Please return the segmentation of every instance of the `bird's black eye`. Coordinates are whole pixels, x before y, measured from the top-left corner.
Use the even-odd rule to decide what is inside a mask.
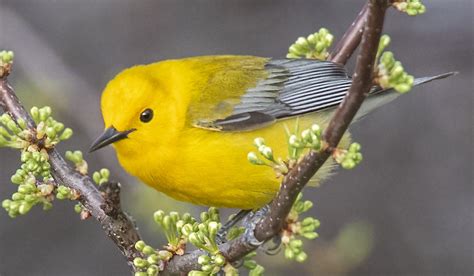
[[[140,120],[145,123],[150,122],[152,120],[153,116],[153,110],[149,109],[145,109],[140,115]]]

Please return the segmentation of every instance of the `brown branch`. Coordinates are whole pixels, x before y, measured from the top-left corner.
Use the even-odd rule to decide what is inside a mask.
[[[137,230],[130,218],[121,210],[119,200],[117,199],[119,190],[117,185],[112,184],[104,187],[104,197],[92,181],[90,177],[82,175],[69,166],[62,157],[54,148],[49,151],[49,161],[51,165],[51,172],[56,182],[64,185],[77,191],[80,195],[79,200],[90,213],[101,225],[106,234],[116,245],[126,258],[129,266],[134,271],[133,259],[139,255],[139,252],[135,250],[134,245],[140,238]],[[1,74],[0,78],[0,107],[12,117],[16,120],[21,119],[25,120],[29,129],[35,131],[36,127],[34,122],[17,98],[12,87],[8,83],[7,78],[10,68]]]
[[[343,135],[365,98],[370,89],[372,82],[372,70],[383,24],[386,5],[386,0],[371,0],[368,4],[368,19],[364,29],[360,52],[357,58],[357,63],[351,86],[346,96],[343,101],[337,109],[324,133],[324,137],[329,147],[324,151],[320,153],[312,151],[303,158],[294,169],[293,168],[284,179],[280,190],[273,202],[271,203],[270,212],[257,226],[255,233],[256,238],[262,241],[267,240],[274,236],[281,228],[285,219],[288,214],[297,195],[316,172],[321,167],[331,154],[333,148],[337,146]]]
[[[328,60],[341,64],[346,64],[349,59],[352,55],[360,43],[362,36],[363,31],[368,14],[368,6],[369,5],[365,4],[354,21],[339,41],[335,48],[331,53]]]

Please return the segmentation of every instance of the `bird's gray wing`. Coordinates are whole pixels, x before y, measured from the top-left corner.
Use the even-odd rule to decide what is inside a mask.
[[[206,120],[196,120],[194,126],[211,130],[222,131],[243,131],[257,129],[273,123],[279,119],[290,118],[298,115],[320,111],[337,105],[342,101],[350,86],[351,80],[342,66],[328,61],[324,61],[300,59],[276,59],[268,61],[263,68],[267,73],[265,78],[258,81],[255,87],[250,88],[240,97],[239,102],[233,106],[232,114],[224,118],[210,121]]]

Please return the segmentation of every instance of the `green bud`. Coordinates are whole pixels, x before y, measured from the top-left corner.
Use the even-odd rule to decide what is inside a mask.
[[[135,243],[135,247],[138,251],[142,252],[142,251],[146,245],[144,241],[142,240],[140,240]]]
[[[305,252],[301,252],[297,255],[296,256],[295,260],[298,262],[300,262],[300,263],[305,261],[307,258],[307,254]]]
[[[198,258],[198,263],[201,265],[209,264],[209,263],[211,260],[209,256],[207,255],[200,255]]]
[[[74,206],[74,211],[77,213],[81,213],[83,209],[83,208],[82,204],[79,203]]]
[[[300,141],[296,135],[290,135],[288,142],[290,146],[294,147],[295,148],[303,148],[304,146],[304,144]]]
[[[266,159],[270,160],[274,160],[273,153],[272,149],[270,147],[263,145],[259,147],[259,151]]]
[[[57,122],[56,122],[53,127],[54,129],[57,133],[62,131],[64,128],[64,124]]]
[[[0,147],[8,146],[10,143],[4,136],[0,135]]]
[[[188,213],[184,213],[182,216],[182,220],[187,223],[188,221],[189,223],[192,219],[191,215]]]
[[[150,265],[147,269],[147,275],[149,276],[153,276],[158,275],[159,269],[157,265]]]
[[[59,140],[63,141],[69,139],[73,134],[73,133],[72,129],[68,128],[66,128],[61,135],[60,134]]]
[[[13,120],[9,120],[11,121],[8,121],[7,125],[6,125],[8,129],[12,131],[15,134],[17,134],[21,132],[21,130]]]
[[[303,204],[303,212],[305,212],[309,210],[311,207],[312,209],[313,203],[310,201],[305,201]]]
[[[147,261],[141,258],[138,257],[134,259],[133,262],[134,265],[139,268],[145,268],[149,265]]]
[[[176,227],[178,231],[182,231],[181,230],[185,224],[186,223],[182,220],[178,220],[176,223]]]
[[[38,196],[33,194],[28,194],[24,196],[24,201],[28,203],[34,204],[38,199]]]
[[[404,93],[406,93],[410,91],[412,87],[412,85],[402,83],[402,84],[395,85],[394,88],[396,91],[403,94]]]
[[[154,218],[155,222],[160,223],[161,223],[165,214],[163,210],[159,210],[154,213]]]
[[[385,34],[386,35],[382,35],[381,39],[380,37],[379,47],[383,49],[382,50],[388,46],[390,44],[391,40],[390,36],[389,36]]]
[[[175,223],[179,220],[179,213],[174,211],[173,211],[169,213],[169,215],[171,219],[172,222]]]
[[[12,51],[6,51],[4,50],[0,52],[0,65],[9,64],[13,62],[14,54]]]
[[[110,171],[108,169],[104,168],[100,170],[100,173],[102,177],[103,178],[107,180],[108,180],[110,175]],[[81,160],[82,158],[82,152],[81,154]]]
[[[349,151],[352,152],[359,152],[361,149],[361,145],[358,143],[352,143],[349,147]]]
[[[288,248],[285,248],[284,254],[286,259],[294,259],[295,255],[291,248],[290,247],[286,247]]]
[[[147,272],[139,271],[137,272],[136,273],[135,271],[134,276],[148,276]]]
[[[101,176],[99,172],[94,172],[92,176],[93,180],[96,184],[100,184],[101,178]]]
[[[27,194],[31,193],[35,190],[35,186],[33,185],[27,184],[23,184],[18,187],[18,192],[23,194]]]
[[[248,161],[252,164],[255,165],[262,165],[265,163],[261,160],[260,160],[255,152],[249,152],[247,156]]]
[[[158,263],[159,259],[158,255],[156,254],[150,254],[147,259],[147,260],[150,264],[154,264]]]
[[[193,227],[189,224],[184,225],[181,229],[182,233],[184,234],[182,235],[189,236],[193,231]]]
[[[341,166],[345,169],[353,169],[356,165],[356,163],[351,159],[346,159],[341,162]]]
[[[314,232],[316,229],[317,228],[316,225],[312,224],[305,226],[301,228],[301,233],[305,233]]]
[[[319,41],[318,43],[317,41],[315,48],[316,52],[320,52],[324,50],[325,47],[325,43],[321,41]]]
[[[220,221],[219,214],[219,209],[215,207],[211,207],[208,209],[208,213],[210,214],[211,219],[216,221]]]
[[[31,205],[26,202],[22,202],[19,207],[19,213],[23,215],[27,213],[31,210],[32,206],[33,205]]]
[[[15,193],[12,196],[12,200],[16,201],[23,200],[25,196],[23,193],[17,193],[19,192]]]
[[[217,254],[214,259],[214,263],[219,266],[223,266],[226,262],[225,258],[220,254]]]
[[[308,143],[312,143],[312,138],[311,131],[308,129],[306,129],[302,131],[301,136],[304,142]]]
[[[145,245],[145,246],[142,250],[142,252],[146,255],[150,255],[155,253],[155,251],[151,246],[147,245]]]
[[[39,120],[44,122],[49,116],[50,115],[46,112],[48,111],[44,109],[46,108],[43,108],[39,109]]]
[[[314,224],[314,223],[316,220],[311,217],[306,217],[301,223],[302,226],[306,226]]]
[[[4,127],[0,126],[0,136],[7,137],[5,138],[10,138],[11,136],[11,135]]]
[[[46,130],[46,134],[49,138],[53,139],[55,138],[57,134],[55,129],[51,127],[47,127]]]
[[[381,61],[385,66],[386,68],[390,68],[392,67],[394,62],[394,58],[393,53],[388,51],[389,52],[384,52],[381,57]]]
[[[39,111],[38,107],[35,106],[30,109],[30,113],[32,117],[36,124],[37,123],[40,121],[39,115]]]
[[[5,209],[9,209],[12,201],[8,199],[6,199],[2,201],[2,207]]]
[[[290,247],[294,249],[299,248],[301,248],[303,244],[302,240],[294,239],[292,239],[289,244]]]
[[[22,184],[24,179],[21,175],[16,174],[11,177],[11,182],[15,184]]]
[[[314,232],[308,232],[300,234],[305,238],[311,240],[317,238],[319,236],[318,233]]]
[[[201,221],[203,221],[203,222],[208,220],[209,218],[209,214],[206,212],[201,212],[200,217]]]
[[[214,267],[212,265],[209,264],[201,266],[202,271],[206,272],[210,272],[212,271]]]
[[[203,245],[202,241],[201,240],[196,232],[193,232],[189,234],[188,239],[191,243],[197,247],[201,248]]]
[[[163,218],[162,223],[162,227],[165,229],[170,229],[170,228],[172,224],[172,222],[170,216],[166,215]]]

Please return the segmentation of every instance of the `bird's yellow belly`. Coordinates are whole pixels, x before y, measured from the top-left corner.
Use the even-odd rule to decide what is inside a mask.
[[[119,158],[123,166],[132,174],[138,177],[148,185],[176,199],[201,205],[247,209],[259,208],[272,200],[279,188],[281,180],[277,178],[272,168],[265,166],[251,165],[247,159],[248,152],[256,150],[252,143],[255,137],[263,137],[267,145],[273,148],[275,157],[287,158],[287,144],[284,123],[292,130],[295,125],[295,120],[287,120],[262,129],[248,132],[240,132],[232,133],[216,132],[193,128],[183,130],[178,139],[169,147],[149,153],[154,156],[143,156],[131,162],[127,162],[131,158]],[[309,126],[314,122],[310,116],[299,120],[300,130]],[[326,177],[320,174],[319,179]],[[329,170],[323,168],[322,173]]]
[[[256,166],[249,163],[247,159],[247,152],[254,150],[252,143],[255,136],[243,134],[223,135],[219,133],[211,133],[211,135],[206,131],[205,135],[199,135],[203,130],[193,130],[188,137],[194,137],[188,141],[182,141],[173,161],[169,160],[169,166],[164,166],[152,173],[152,179],[142,179],[147,184],[176,199],[201,205],[247,209],[258,208],[271,201],[278,189],[280,181],[271,168],[264,166]],[[283,140],[286,135],[282,132]]]

